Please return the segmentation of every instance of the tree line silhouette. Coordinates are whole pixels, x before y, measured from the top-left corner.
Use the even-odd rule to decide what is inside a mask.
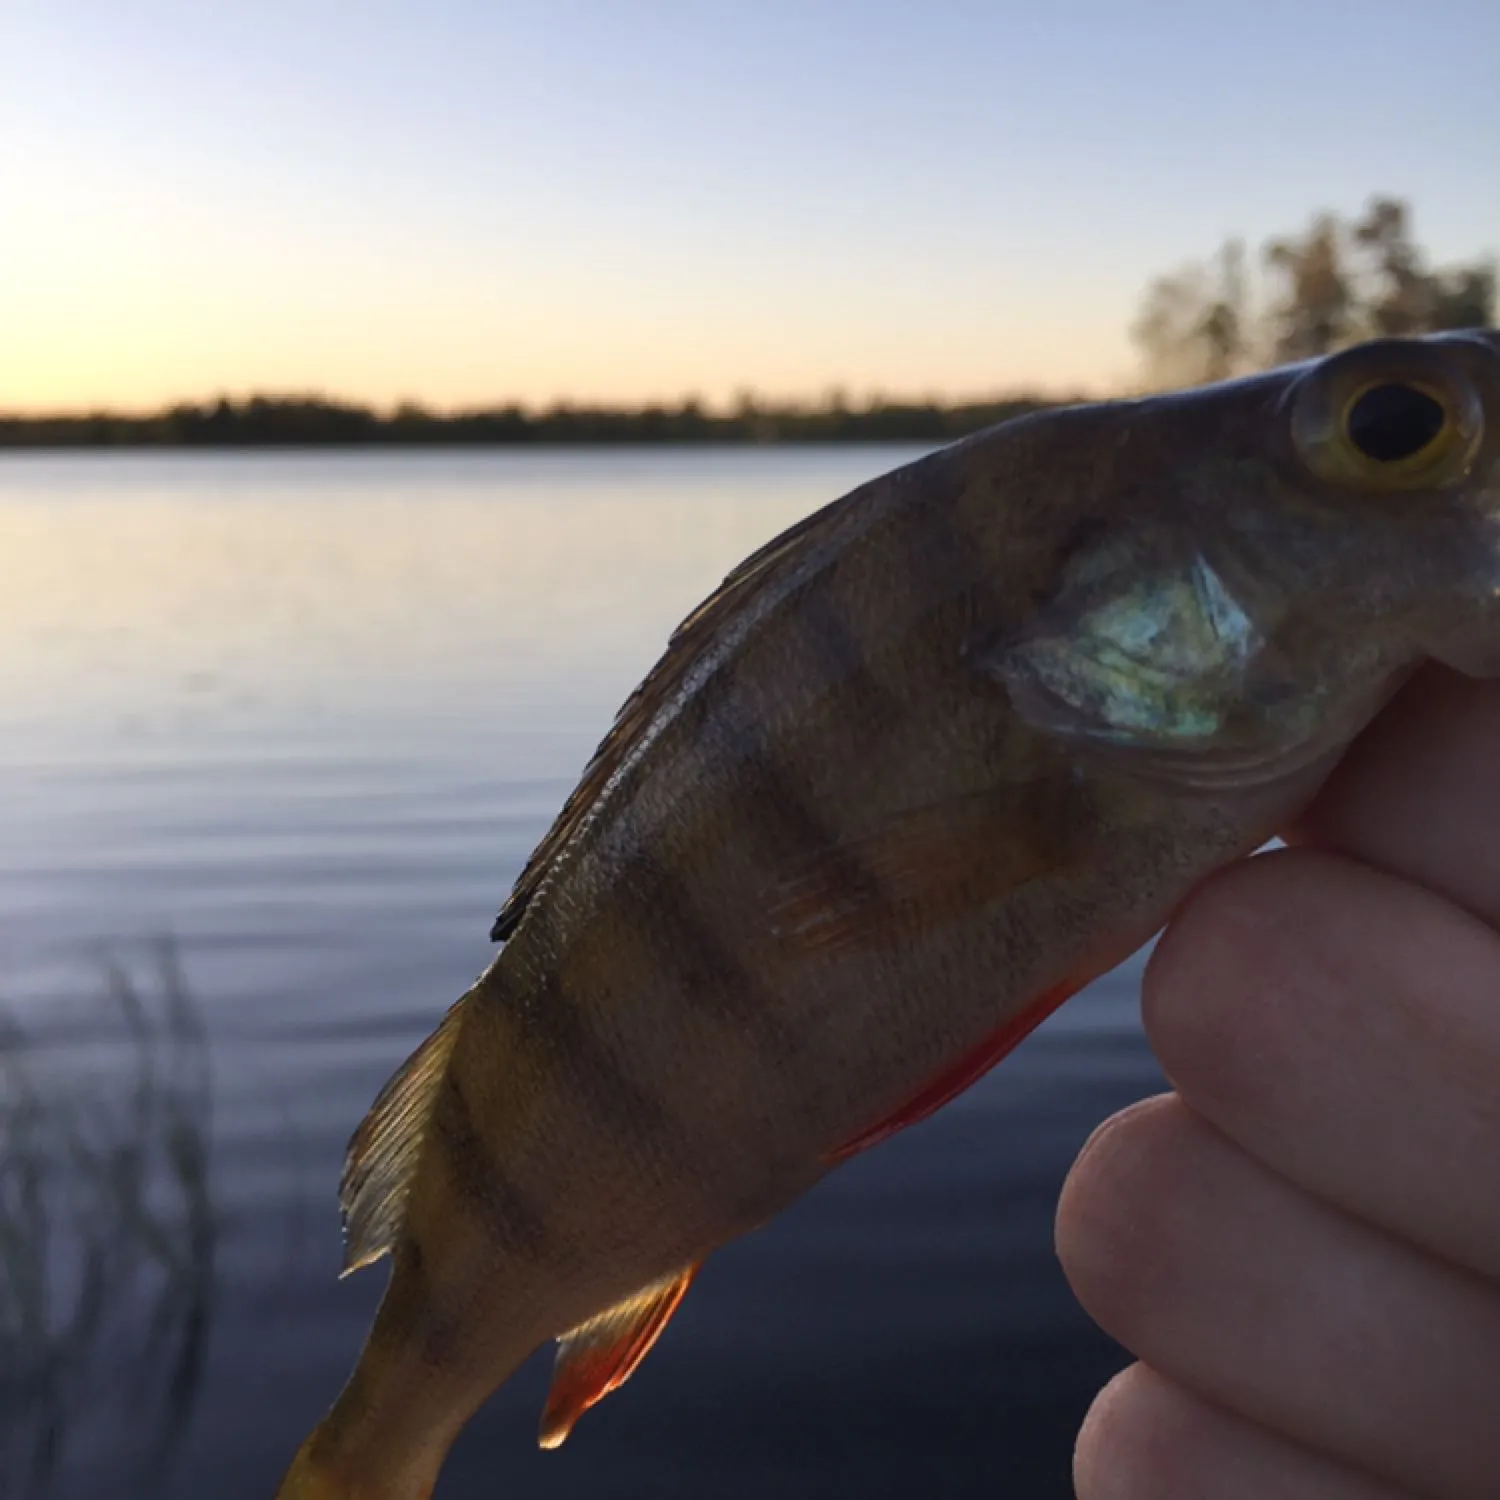
[[[1319,212],[1301,233],[1269,239],[1252,259],[1242,238],[1228,239],[1210,259],[1187,264],[1150,282],[1131,332],[1141,357],[1141,384],[1146,390],[1192,385],[1321,354],[1365,338],[1494,324],[1498,270],[1493,257],[1434,268],[1415,238],[1410,204],[1377,194],[1357,218]],[[697,399],[627,408],[561,403],[540,411],[513,404],[445,414],[407,403],[388,413],[317,396],[266,396],[181,405],[145,417],[103,413],[0,417],[0,447],[180,447],[497,445],[946,441],[1057,402],[1025,395],[956,403],[875,398],[857,407],[835,392],[820,404],[765,402],[746,392],[730,411],[712,411]]]
[[[561,404],[538,412],[514,405],[444,415],[407,404],[384,416],[368,407],[318,398],[257,396],[247,400],[178,405],[162,413],[139,417],[104,413],[50,416],[0,416],[0,447],[188,447],[500,445],[947,441],[1048,404],[1036,398],[1019,397],[960,404],[876,400],[854,408],[835,398],[820,406],[762,403],[747,397],[729,412],[712,412],[696,401],[629,408]]]

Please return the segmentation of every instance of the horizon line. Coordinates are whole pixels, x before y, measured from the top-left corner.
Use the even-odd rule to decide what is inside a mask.
[[[1075,388],[1065,392],[1042,382],[1030,387],[1014,385],[988,391],[951,393],[932,391],[901,393],[874,388],[856,393],[834,381],[816,395],[770,393],[745,385],[731,399],[719,400],[690,391],[676,396],[623,401],[582,396],[560,396],[537,401],[511,396],[475,403],[438,404],[411,397],[380,401],[341,396],[317,387],[252,390],[239,394],[222,389],[210,395],[174,398],[150,405],[100,403],[68,407],[26,406],[0,408],[0,422],[55,422],[101,420],[148,421],[181,412],[248,409],[256,405],[320,407],[326,410],[367,413],[384,422],[407,416],[443,421],[500,413],[520,414],[533,418],[565,413],[610,415],[691,414],[717,421],[759,413],[808,414],[867,413],[895,407],[951,410],[1018,403],[1057,405],[1110,399],[1129,393],[1126,385],[1111,393]]]

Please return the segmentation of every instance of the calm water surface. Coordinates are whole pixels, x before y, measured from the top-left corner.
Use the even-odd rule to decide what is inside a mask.
[[[489,959],[492,915],[626,693],[655,659],[671,626],[744,554],[796,518],[914,451],[848,447],[822,450],[450,454],[10,456],[0,463],[0,1242],[0,1495],[268,1498],[288,1458],[350,1370],[384,1272],[340,1282],[335,1188],[343,1144],[378,1086]],[[535,1359],[475,1420],[453,1452],[437,1500],[473,1497],[1067,1496],[1071,1437],[1093,1391],[1124,1359],[1074,1305],[1051,1254],[1052,1205],[1069,1160],[1103,1115],[1161,1084],[1137,1027],[1138,963],[1073,1001],[1000,1070],[933,1121],[846,1167],[768,1229],[716,1255],[643,1371],[554,1455],[533,1448],[549,1358]]]

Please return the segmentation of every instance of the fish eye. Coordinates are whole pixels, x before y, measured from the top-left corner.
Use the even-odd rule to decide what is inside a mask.
[[[1326,360],[1303,376],[1292,390],[1291,435],[1299,456],[1319,478],[1335,484],[1377,491],[1429,489],[1452,483],[1467,473],[1483,434],[1482,405],[1471,383],[1432,346],[1387,344],[1358,347]]]
[[[1349,442],[1369,460],[1381,463],[1399,462],[1415,458],[1440,438],[1449,422],[1448,414],[1440,400],[1416,386],[1393,383],[1372,385],[1356,395],[1347,408],[1345,426]]]

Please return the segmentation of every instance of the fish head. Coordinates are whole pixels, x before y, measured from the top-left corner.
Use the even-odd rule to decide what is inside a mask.
[[[1285,768],[1290,754],[1315,755],[1363,721],[1406,671],[1430,657],[1472,674],[1500,676],[1500,333],[1470,332],[1369,342],[1317,360],[1188,392],[1060,412],[1023,435],[1025,473],[1054,472],[1064,482],[1036,555],[1049,555],[1027,609],[985,646],[985,666],[1004,681],[1021,715],[1058,737],[1155,759],[1182,774],[1242,780]],[[992,545],[1016,550],[1015,523]],[[1007,461],[999,430],[988,461]],[[1049,515],[1039,496],[1029,514]]]
[[[1269,434],[1271,526],[1287,563],[1281,587],[1297,592],[1285,605],[1289,614],[1386,655],[1430,657],[1476,675],[1500,675],[1500,333],[1476,331],[1409,339],[1378,340],[1346,350],[1289,374]]]

